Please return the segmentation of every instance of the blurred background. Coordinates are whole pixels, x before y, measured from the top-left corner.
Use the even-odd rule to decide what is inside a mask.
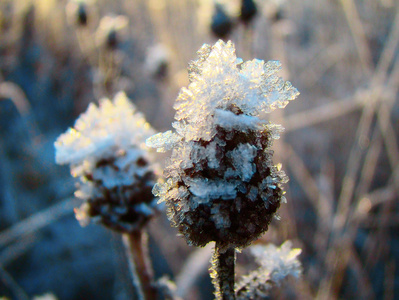
[[[215,43],[218,39],[231,40],[236,44],[237,56],[245,59],[281,60],[283,67],[280,75],[296,86],[302,95],[284,109],[262,116],[287,128],[281,139],[274,146],[276,163],[281,162],[291,181],[286,186],[288,202],[279,209],[280,220],[274,220],[269,230],[257,243],[274,243],[279,245],[287,239],[302,250],[303,277],[293,280],[272,289],[272,299],[399,299],[399,215],[398,211],[399,171],[399,125],[399,2],[394,0],[256,0],[256,10],[247,15],[241,8],[242,0],[85,0],[0,0],[0,295],[10,299],[28,299],[49,293],[58,299],[130,299],[134,296],[119,236],[95,224],[81,229],[73,214],[73,208],[81,204],[73,198],[75,184],[68,167],[55,165],[53,143],[91,103],[123,89],[157,131],[169,130],[174,115],[173,104],[181,87],[188,85],[187,66],[203,43]],[[184,299],[213,299],[213,289],[207,271],[211,250],[189,247],[170,225],[163,213],[149,224],[151,252],[157,277],[167,274],[186,290]],[[247,273],[254,263],[245,249],[238,257],[237,276]],[[161,164],[165,157],[158,156]]]

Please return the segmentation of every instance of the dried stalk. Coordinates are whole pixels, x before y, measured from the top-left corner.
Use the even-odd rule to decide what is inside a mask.
[[[215,295],[217,300],[235,300],[235,291],[234,287],[235,279],[235,263],[236,257],[234,248],[222,249],[216,242],[214,254],[211,261],[212,265],[211,269],[210,269],[212,281],[215,287]]]
[[[153,284],[153,272],[151,266],[151,262],[148,251],[148,237],[146,233],[142,231],[138,231],[136,232],[128,233],[124,233],[122,237],[123,243],[125,247],[129,265],[129,268],[133,278],[133,284],[136,289],[138,296],[140,300],[156,300],[156,290]]]

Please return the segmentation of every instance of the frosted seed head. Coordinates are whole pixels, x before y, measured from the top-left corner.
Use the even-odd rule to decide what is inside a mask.
[[[217,37],[220,38],[224,38],[229,35],[233,27],[233,23],[231,19],[227,14],[223,6],[217,3],[215,5],[215,9],[214,13],[212,17],[211,28],[212,33]]]
[[[255,2],[253,1],[255,0],[241,0],[241,4],[240,19],[241,20],[246,24],[249,22],[256,16],[257,12],[257,7]]]
[[[90,220],[95,220],[117,231],[128,232],[140,229],[155,212],[155,203],[151,190],[155,180],[157,170],[152,161],[152,157],[144,143],[145,139],[154,133],[142,114],[137,112],[135,107],[129,100],[124,93],[120,92],[112,100],[106,99],[100,99],[100,105],[90,104],[86,112],[82,114],[76,122],[75,126],[59,137],[55,143],[56,161],[60,164],[70,164],[72,176],[79,178],[79,189],[75,192],[76,196],[85,202],[80,208],[75,210],[76,217],[82,225],[87,225]]]
[[[103,17],[100,21],[100,23],[95,35],[96,45],[100,48],[104,48],[109,50],[113,50],[117,48],[120,41],[125,37],[127,33],[127,29],[129,22],[128,17],[121,15],[109,15]]]
[[[151,74],[151,76],[157,79],[164,79],[167,77],[170,58],[170,52],[167,47],[162,44],[157,44],[147,49],[147,56],[145,62],[145,67],[147,71]]]
[[[287,181],[285,173],[273,165],[271,145],[283,129],[280,125],[271,124],[258,118],[261,112],[270,112],[277,108],[283,108],[298,95],[298,91],[289,83],[276,75],[282,65],[277,61],[266,62],[256,59],[245,62],[236,57],[234,43],[219,40],[214,46],[204,45],[198,52],[199,59],[190,63],[189,72],[190,83],[188,87],[182,88],[174,106],[176,112],[175,121],[172,125],[175,130],[155,135],[147,140],[147,145],[156,148],[160,151],[172,150],[171,158],[167,161],[164,175],[169,179],[164,183],[160,182],[153,191],[168,206],[168,215],[173,224],[191,245],[202,246],[211,241],[216,241],[220,247],[245,247],[266,231],[283,198],[282,183]],[[184,193],[177,192],[184,186]]]

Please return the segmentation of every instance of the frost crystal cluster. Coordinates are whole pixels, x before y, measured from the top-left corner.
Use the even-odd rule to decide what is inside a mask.
[[[237,299],[269,299],[268,297],[273,284],[277,284],[281,283],[283,279],[290,275],[298,278],[302,272],[301,262],[297,258],[301,251],[299,248],[292,249],[292,243],[289,241],[285,241],[279,248],[272,244],[266,245],[257,245],[251,247],[251,251],[260,267],[243,278],[237,286]]]
[[[155,175],[151,160],[144,142],[154,132],[141,113],[136,112],[135,106],[131,103],[124,93],[120,92],[111,100],[102,98],[98,107],[94,104],[90,104],[86,112],[82,114],[76,122],[75,126],[59,137],[55,143],[56,155],[56,163],[61,164],[70,164],[72,176],[80,178],[80,186],[75,195],[85,201],[81,208],[76,210],[76,218],[84,225],[92,218],[115,230],[123,232],[129,232],[139,229],[154,213],[155,202],[151,190],[155,181]]]
[[[163,183],[158,183],[154,188],[153,193],[167,204],[169,217],[191,245],[202,246],[211,241],[216,241],[220,247],[244,247],[266,231],[272,218],[284,197],[281,185],[289,180],[279,166],[273,166],[271,145],[273,140],[279,137],[283,127],[271,124],[258,118],[259,112],[270,112],[277,108],[283,108],[300,93],[276,74],[280,68],[280,63],[275,61],[265,62],[257,59],[245,62],[236,57],[233,43],[220,41],[213,46],[205,44],[198,52],[199,59],[191,63],[189,70],[190,85],[182,89],[174,107],[176,111],[174,126],[175,132],[169,131],[155,135],[147,140],[147,145],[162,151],[173,149],[171,157],[167,163],[164,174],[168,179]]]

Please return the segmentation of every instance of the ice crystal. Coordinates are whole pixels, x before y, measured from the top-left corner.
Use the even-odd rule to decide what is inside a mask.
[[[100,100],[100,105],[90,104],[86,112],[81,115],[73,127],[60,136],[55,143],[56,155],[56,163],[61,164],[70,164],[72,176],[80,178],[80,188],[74,195],[86,201],[79,209],[75,209],[76,217],[82,225],[87,225],[91,216],[115,230],[130,231],[144,223],[154,212],[154,202],[151,191],[155,178],[154,169],[151,163],[151,158],[143,141],[154,133],[154,132],[141,113],[137,112],[135,107],[122,91],[115,96],[113,100],[105,99]]]
[[[175,130],[157,134],[146,140],[147,145],[153,147],[162,152],[172,149],[172,154],[166,165],[164,175],[169,179],[164,183],[160,182],[154,188],[154,194],[167,204],[170,218],[190,244],[202,246],[211,241],[215,241],[222,245],[243,248],[265,231],[284,196],[282,184],[288,180],[284,172],[278,167],[273,165],[271,145],[273,139],[277,139],[283,127],[272,124],[259,118],[260,112],[270,112],[277,108],[283,108],[299,94],[296,88],[276,75],[281,66],[279,62],[265,62],[257,59],[245,62],[236,57],[233,43],[219,40],[214,46],[204,45],[198,52],[199,59],[190,64],[189,73],[190,85],[186,88],[182,88],[174,106],[176,110],[175,121],[172,125]]]
[[[298,257],[302,250],[298,248],[292,249],[292,244],[290,241],[286,241],[279,247],[272,244],[266,245],[256,245],[251,247],[251,252],[255,258],[256,262],[261,266],[258,269],[243,277],[243,279],[237,284],[237,299],[268,299],[269,294],[272,284],[280,284],[286,277],[290,275],[298,278],[302,272],[301,264],[297,257]]]

